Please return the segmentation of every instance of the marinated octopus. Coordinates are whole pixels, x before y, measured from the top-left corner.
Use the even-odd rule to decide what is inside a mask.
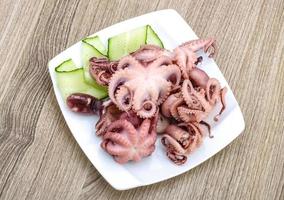
[[[173,163],[180,165],[185,163],[189,154],[193,152],[201,145],[204,138],[210,130],[210,125],[205,121],[218,103],[222,104],[219,112],[215,114],[214,120],[218,121],[226,106],[225,95],[227,91],[226,87],[221,87],[220,83],[216,78],[210,77],[198,66],[202,61],[202,57],[198,56],[197,51],[202,50],[211,57],[216,53],[215,40],[210,38],[189,41],[177,47],[172,51],[153,45],[146,45],[116,61],[110,61],[106,58],[98,58],[94,57],[90,59],[90,73],[97,83],[108,87],[109,99],[97,104],[92,97],[82,94],[74,94],[68,97],[67,104],[73,111],[82,112],[96,113],[101,117],[96,125],[96,134],[102,137],[101,147],[119,163],[125,163],[131,161],[138,161],[145,157],[150,156],[154,151],[158,133],[159,134],[167,156]]]

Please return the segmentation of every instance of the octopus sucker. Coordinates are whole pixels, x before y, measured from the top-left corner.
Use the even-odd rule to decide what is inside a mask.
[[[222,88],[220,83],[215,77],[210,77],[203,68],[202,63],[203,57],[198,55],[198,50],[204,50],[211,58],[216,52],[215,39],[210,38],[189,41],[178,46],[171,51],[162,48],[155,45],[143,45],[137,50],[127,55],[116,61],[111,61],[106,58],[92,58],[90,61],[90,73],[97,83],[108,87],[109,100],[105,101],[101,101],[99,112],[100,118],[96,125],[96,134],[102,138],[101,147],[117,162],[122,164],[132,161],[137,162],[144,158],[150,156],[155,150],[158,133],[166,155],[172,162],[178,165],[182,165],[189,159],[189,155],[195,151],[202,144],[204,137],[214,138],[211,134],[211,126],[207,122],[212,112],[215,112],[217,103],[221,103],[222,106],[219,112],[213,118],[217,122],[226,108],[226,98],[227,87]],[[82,111],[90,111],[86,107],[92,104],[88,101],[84,101],[84,105],[80,107]],[[74,106],[70,100],[68,105]]]

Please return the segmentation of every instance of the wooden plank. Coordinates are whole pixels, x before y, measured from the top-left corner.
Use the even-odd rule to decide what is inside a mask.
[[[284,2],[280,0],[273,0],[269,2],[263,0],[233,1],[189,1],[157,0],[135,1],[89,1],[71,0],[67,1],[31,0],[1,0],[0,8],[0,91],[0,199],[201,199],[284,199],[284,139],[283,132],[284,106],[284,31]],[[219,50],[216,60],[236,95],[245,117],[246,127],[244,134],[215,156],[196,168],[182,175],[160,183],[127,191],[116,191],[104,180],[83,154],[70,133],[59,110],[51,87],[51,83],[46,66],[48,60],[69,46],[82,38],[114,23],[155,10],[173,7],[185,18],[200,37],[213,36],[217,38]]]

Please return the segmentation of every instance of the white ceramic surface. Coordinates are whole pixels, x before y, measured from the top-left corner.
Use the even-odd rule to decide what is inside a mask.
[[[64,102],[57,87],[54,68],[63,61],[71,57],[77,65],[81,65],[80,52],[80,48],[81,42],[78,42],[58,55],[49,62],[49,69],[54,89],[58,103],[65,119],[74,137],[88,158],[109,184],[117,190],[124,190],[154,183],[165,180],[183,173],[200,164],[214,155],[230,143],[243,131],[245,126],[242,114],[238,104],[229,86],[215,62],[211,59],[201,52],[204,58],[201,68],[205,70],[211,77],[215,77],[220,81],[222,86],[228,86],[228,92],[226,96],[227,107],[218,123],[212,122],[212,130],[213,139],[206,137],[202,146],[189,156],[187,161],[183,166],[178,166],[172,163],[167,157],[159,139],[157,140],[155,152],[150,156],[137,163],[132,162],[122,165],[115,162],[112,157],[103,151],[100,146],[101,138],[96,136],[94,127],[95,123],[98,119],[96,116],[86,116],[69,111]],[[128,20],[122,22],[109,27],[98,32],[92,35],[99,35],[103,42],[107,45],[107,39],[112,36],[143,25],[150,24],[159,36],[167,49],[172,49],[178,45],[188,40],[197,39],[196,35],[190,27],[178,13],[174,10],[169,9],[154,12]]]

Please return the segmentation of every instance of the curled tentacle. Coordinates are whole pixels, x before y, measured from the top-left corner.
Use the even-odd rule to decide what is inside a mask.
[[[94,57],[90,59],[90,72],[91,76],[95,79],[98,84],[103,85],[108,85],[110,78],[115,71],[116,71],[116,67],[118,63],[114,61],[110,61],[106,58],[98,58]]]
[[[166,147],[167,155],[174,163],[179,165],[184,163],[187,159],[187,155],[192,152],[201,144],[202,140],[202,135],[197,127],[193,124],[189,123],[190,124],[169,125],[164,134],[161,140],[162,144]]]
[[[186,103],[191,109],[202,110],[202,105],[199,98],[198,99],[197,93],[194,88],[190,80],[186,80],[183,82],[182,89],[182,95]]]
[[[202,70],[196,67],[192,69],[189,73],[189,78],[192,82],[194,86],[204,88],[202,89],[206,89],[208,80],[209,80],[209,76]]]
[[[214,78],[210,78],[207,83],[206,90],[206,96],[210,104],[213,105],[216,103],[220,96],[221,87],[219,82],[218,80]]]
[[[159,93],[155,95],[155,93],[152,93],[151,95],[153,99],[156,99],[157,103],[157,105],[159,105],[163,103],[169,95],[170,93],[172,84],[168,82],[164,82],[166,83],[162,86],[164,87],[161,87]],[[157,98],[157,99],[155,98],[156,96]]]
[[[168,81],[172,83],[172,87],[176,87],[180,84],[181,78],[181,74],[179,69],[177,65],[172,64],[164,67],[164,71],[162,73],[164,74],[162,74],[164,78]]]
[[[141,48],[136,51],[130,54],[139,61],[144,63],[148,63],[153,61],[155,60],[162,55],[164,50],[158,46],[154,45],[148,45],[150,44],[141,46]]]
[[[169,96],[168,97],[161,106],[161,113],[166,117],[178,117],[177,112],[177,107],[181,105],[184,102],[182,97],[180,93],[174,93],[176,94],[172,94]]]
[[[169,120],[161,115],[162,114],[158,114],[158,117],[156,129],[157,133],[164,133],[166,129],[169,125]]]
[[[165,65],[168,66],[166,65],[171,65],[172,63],[172,59],[170,57],[166,56],[162,56],[158,58],[150,64],[148,65],[150,69],[151,68],[158,68]]]
[[[224,111],[226,107],[225,95],[227,91],[227,89],[225,86],[222,90],[221,88],[220,96],[222,107],[218,114],[214,117],[214,120],[217,121],[219,120],[219,118]]]
[[[106,132],[109,125],[120,117],[122,113],[115,105],[111,103],[111,104],[105,106],[103,110],[102,111],[101,115],[98,122],[97,122],[95,127],[96,129],[96,134],[99,135],[104,135]]]
[[[141,68],[143,67],[133,56],[129,55],[124,57],[119,61],[119,62],[117,66],[117,70],[120,70],[128,68],[129,69],[137,68]]]
[[[190,136],[190,133],[186,130],[182,129],[182,128],[175,125],[170,125],[166,128],[165,133],[166,134],[167,134],[172,137],[179,142],[184,149],[186,149],[187,148],[189,144],[188,140]]]
[[[128,86],[122,85],[118,90],[116,93],[115,97],[118,108],[123,111],[127,111],[131,109],[133,100],[133,95],[132,91],[127,87]]]
[[[157,110],[157,106],[154,102],[150,100],[147,100],[143,102],[141,107],[140,109],[136,109],[136,111],[137,115],[143,118],[149,118],[153,116],[155,115],[153,114],[155,114]]]
[[[203,49],[206,53],[210,51],[208,50],[212,49],[210,53],[209,53],[209,57],[213,57],[217,52],[216,44],[215,43],[215,39],[211,38],[207,38],[209,39],[202,39],[192,40],[182,44],[180,47],[185,47],[190,49],[194,51],[195,52],[201,49]]]

